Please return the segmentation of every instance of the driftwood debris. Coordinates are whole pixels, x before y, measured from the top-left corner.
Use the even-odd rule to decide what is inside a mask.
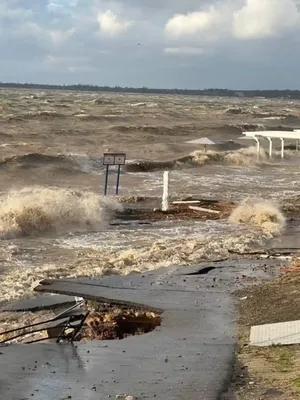
[[[189,210],[190,209],[194,211],[197,211],[210,213],[215,214],[220,214],[220,211],[218,210],[214,210],[200,207],[196,206],[189,206]]]
[[[296,255],[300,253],[300,248],[271,248],[269,249],[262,250],[254,251],[256,250],[250,251],[245,251],[243,252],[230,249],[227,251],[231,254],[236,254],[242,256],[256,256],[260,258],[261,259],[266,258],[287,259],[291,258]]]
[[[184,200],[180,201],[174,201],[171,203],[175,205],[182,204],[197,204],[201,202],[200,200]]]
[[[122,223],[122,221],[134,221],[134,223],[141,221],[148,224],[153,221],[164,220],[215,220],[228,217],[235,206],[235,204],[231,202],[222,202],[214,200],[199,199],[189,198],[181,200],[176,200],[171,203],[168,211],[163,211],[157,208],[152,207],[134,207],[130,208],[128,207],[117,215],[118,219],[117,223]]]

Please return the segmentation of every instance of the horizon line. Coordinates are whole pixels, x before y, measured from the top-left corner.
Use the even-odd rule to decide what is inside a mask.
[[[121,90],[148,91],[156,91],[171,92],[175,91],[188,92],[210,92],[217,91],[240,94],[246,93],[261,92],[299,92],[300,94],[300,89],[292,89],[288,88],[284,89],[241,89],[219,88],[217,87],[200,89],[200,88],[193,89],[183,88],[165,88],[161,87],[133,86],[121,86],[117,85],[113,86],[84,83],[60,84],[56,83],[55,84],[47,83],[38,83],[26,82],[22,83],[18,82],[0,82],[0,88],[9,86],[20,87],[28,86],[33,87],[45,87],[62,88],[60,89],[69,88],[85,88],[89,89],[112,90]]]

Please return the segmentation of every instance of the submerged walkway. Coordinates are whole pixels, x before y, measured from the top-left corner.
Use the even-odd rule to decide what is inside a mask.
[[[111,276],[95,279],[78,279],[45,281],[38,287],[38,291],[81,296],[101,301],[110,300],[126,304],[132,302],[140,305],[164,310],[162,325],[153,332],[116,341],[103,341],[72,344],[46,344],[14,345],[0,348],[0,398],[14,400],[36,399],[41,400],[56,400],[63,399],[80,400],[84,399],[97,400],[113,398],[124,393],[138,399],[164,399],[215,400],[226,387],[231,377],[235,349],[234,326],[235,315],[232,298],[230,292],[240,280],[251,281],[258,273],[262,278],[267,276],[261,265],[266,265],[266,260],[246,262],[230,261],[202,264],[197,268],[177,268],[163,269],[143,275]]]

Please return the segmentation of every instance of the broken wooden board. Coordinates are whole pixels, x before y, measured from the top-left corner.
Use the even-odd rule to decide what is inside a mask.
[[[180,201],[174,201],[171,203],[175,205],[178,204],[197,204],[201,202],[200,200],[184,200]]]
[[[197,201],[203,203],[203,204],[212,205],[219,203],[220,203],[220,200],[214,199],[202,198],[189,197],[181,199],[181,201]],[[222,200],[221,201],[222,203]]]
[[[216,210],[213,210],[200,207],[196,206],[189,206],[189,210],[190,209],[194,211],[206,212],[207,213],[220,214],[220,211]]]

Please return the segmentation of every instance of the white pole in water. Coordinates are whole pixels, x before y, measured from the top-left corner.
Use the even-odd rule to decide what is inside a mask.
[[[257,159],[259,162],[260,158],[260,142],[259,140],[255,135],[254,138],[257,144]]]
[[[162,205],[162,211],[168,211],[169,207],[169,171],[164,171],[163,178],[163,186]]]
[[[281,158],[284,159],[284,139],[282,138],[280,138],[281,142]]]
[[[272,156],[272,138],[269,138],[268,136],[269,144],[269,157],[271,160]]]

